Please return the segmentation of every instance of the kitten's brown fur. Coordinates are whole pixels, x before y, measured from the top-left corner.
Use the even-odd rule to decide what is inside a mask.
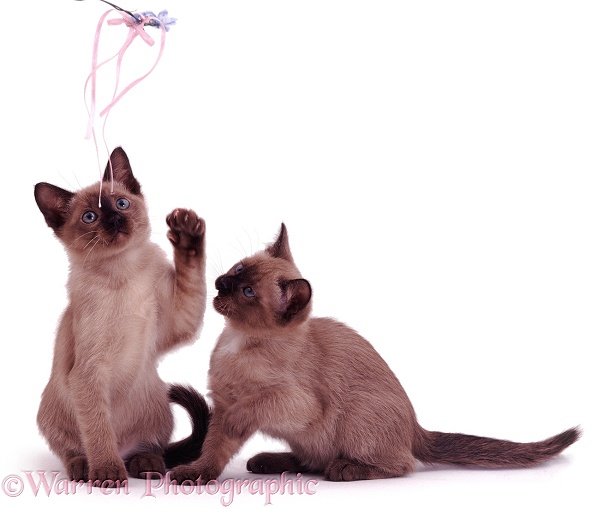
[[[417,459],[427,463],[447,463],[488,467],[523,467],[547,460],[579,438],[579,429],[571,429],[542,442],[523,444],[493,439],[426,431],[418,423],[412,405],[397,378],[370,344],[349,327],[329,318],[310,318],[311,287],[296,268],[289,248],[286,228],[282,225],[280,235],[266,250],[243,260],[216,281],[217,295],[213,305],[226,319],[226,325],[211,356],[209,382],[213,404],[213,414],[201,457],[193,464],[176,468],[171,474],[179,483],[187,479],[206,482],[219,476],[230,459],[254,432],[258,431],[288,442],[291,453],[262,453],[248,460],[248,470],[257,473],[278,473],[289,470],[323,473],[327,480],[342,481],[402,476],[414,470]]]
[[[103,178],[101,204],[99,208],[99,183],[73,193],[46,183],[35,185],[35,199],[48,224],[65,247],[70,263],[70,271],[67,285],[69,302],[58,327],[51,376],[43,394],[38,414],[38,425],[50,447],[62,460],[70,478],[75,480],[122,481],[127,478],[126,461],[131,475],[139,477],[144,470],[165,471],[163,455],[173,429],[173,418],[169,404],[170,400],[183,402],[185,388],[173,398],[168,398],[168,389],[157,373],[158,358],[170,350],[193,341],[201,328],[206,302],[204,221],[191,210],[177,209],[167,216],[168,237],[174,247],[174,264],[170,263],[161,249],[150,241],[150,226],[146,205],[138,181],[134,178],[127,155],[120,147],[112,153]],[[114,177],[114,193],[109,190],[111,165]]]

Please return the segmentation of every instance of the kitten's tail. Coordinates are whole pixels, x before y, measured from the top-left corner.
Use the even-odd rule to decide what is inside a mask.
[[[504,440],[454,433],[447,433],[428,431],[419,426],[413,451],[413,455],[420,461],[427,464],[441,463],[465,466],[473,466],[489,468],[506,468],[529,467],[545,461],[555,456],[579,439],[581,435],[580,427],[574,427],[547,439],[541,441],[529,443],[521,443]]]
[[[164,460],[168,470],[178,465],[189,463],[199,458],[207,430],[210,417],[210,412],[207,404],[204,398],[193,388],[180,385],[171,385],[169,389],[169,396],[170,402],[176,403],[182,406],[189,414],[192,427],[192,431],[191,435],[177,442],[168,445],[164,453]]]

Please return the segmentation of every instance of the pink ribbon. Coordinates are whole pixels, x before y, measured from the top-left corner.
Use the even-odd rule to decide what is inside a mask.
[[[94,126],[96,118],[97,104],[96,94],[97,90],[97,72],[104,65],[116,58],[116,82],[112,99],[106,107],[101,111],[99,116],[104,118],[102,133],[103,141],[108,154],[109,152],[104,134],[106,122],[110,111],[123,97],[126,93],[143,80],[154,70],[162,56],[165,44],[165,37],[166,31],[162,21],[153,16],[141,17],[137,21],[128,14],[118,11],[122,18],[108,20],[107,24],[111,26],[125,24],[130,28],[125,42],[120,50],[111,57],[98,64],[98,50],[101,31],[105,20],[113,9],[103,13],[98,23],[94,40],[92,62],[92,69],[86,80],[84,90],[85,101],[88,85],[90,81],[90,107],[86,104],[89,117],[85,139],[93,138],[95,145],[101,180],[101,190],[102,188],[102,171],[100,163],[98,145]],[[137,36],[141,37],[144,42],[151,46],[155,44],[154,40],[144,29],[145,23],[151,20],[156,20],[161,28],[161,38],[159,51],[156,60],[149,71],[126,86],[118,94],[121,66],[125,53]],[[113,170],[109,159],[111,178],[111,192],[113,192]]]

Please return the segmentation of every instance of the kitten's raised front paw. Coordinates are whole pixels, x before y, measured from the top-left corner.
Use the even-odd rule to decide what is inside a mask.
[[[88,482],[88,463],[86,457],[83,455],[80,456],[76,456],[70,459],[66,466],[68,475],[71,480]]]
[[[166,235],[175,248],[186,251],[189,255],[193,256],[203,254],[203,248],[205,228],[205,221],[201,218],[192,210],[182,209],[181,208],[173,210],[166,218],[166,222],[170,229]]]
[[[93,468],[91,467],[89,471],[89,480],[92,481],[94,486],[114,487],[118,483],[123,486],[127,481],[128,475],[124,464],[121,461],[121,464],[112,463]]]
[[[157,453],[151,452],[144,452],[134,456],[129,460],[127,468],[129,473],[132,477],[146,479],[148,478],[159,479],[165,474],[166,469],[163,457]]]

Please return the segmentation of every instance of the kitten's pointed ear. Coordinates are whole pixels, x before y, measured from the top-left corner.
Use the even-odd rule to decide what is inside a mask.
[[[114,180],[123,184],[132,194],[141,195],[141,186],[134,176],[130,164],[129,160],[123,148],[117,147],[112,152],[104,173],[103,181],[110,182],[111,176],[111,169],[112,167]]]
[[[281,282],[282,296],[279,309],[283,323],[288,323],[298,314],[305,309],[310,301],[312,293],[310,283],[304,279],[296,279]]]
[[[288,236],[287,230],[284,223],[281,224],[281,229],[277,238],[274,243],[270,245],[266,248],[266,252],[271,256],[275,258],[280,258],[284,259],[293,263],[293,258],[289,247]]]
[[[34,196],[37,204],[45,219],[47,225],[56,231],[64,225],[67,219],[69,210],[69,204],[75,193],[73,193],[48,183],[43,182],[36,184],[34,191]]]

